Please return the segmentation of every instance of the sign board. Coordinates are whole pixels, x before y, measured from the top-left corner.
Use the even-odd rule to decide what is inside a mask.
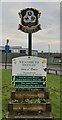
[[[8,53],[10,52],[10,48],[9,45],[5,45],[5,52]]]
[[[12,86],[18,87],[22,87],[20,88],[25,87],[32,87],[30,88],[35,87],[41,87],[46,85],[46,70],[45,72],[46,66],[46,61],[47,63],[46,59],[32,56],[26,56],[22,57],[14,58],[12,60]]]
[[[24,32],[29,33],[33,33],[41,29],[40,27],[40,23],[39,25],[38,20],[40,16],[40,14],[38,10],[31,8],[27,8],[20,11],[22,12],[19,12],[19,16],[21,19],[21,24],[19,24],[19,28],[18,29]]]

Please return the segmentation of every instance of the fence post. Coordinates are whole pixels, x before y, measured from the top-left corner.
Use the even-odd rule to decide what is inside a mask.
[[[57,69],[56,71],[56,76],[57,74]]]

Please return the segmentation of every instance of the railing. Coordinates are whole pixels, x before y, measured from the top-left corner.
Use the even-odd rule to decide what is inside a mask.
[[[62,75],[62,69],[57,69],[51,68],[47,68],[47,73],[49,74],[50,73],[51,74]],[[5,69],[5,64],[0,64],[0,69]],[[7,67],[7,69],[11,69],[12,68],[12,64],[8,64]]]
[[[62,69],[58,69],[58,70],[50,68],[47,68],[47,72],[49,75],[49,73],[58,75],[62,75]]]

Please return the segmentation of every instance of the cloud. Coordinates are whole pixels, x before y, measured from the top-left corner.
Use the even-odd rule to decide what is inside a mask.
[[[45,2],[45,0],[29,0],[31,1],[27,0],[1,0],[1,2]],[[46,0],[46,2],[61,2],[61,0]]]

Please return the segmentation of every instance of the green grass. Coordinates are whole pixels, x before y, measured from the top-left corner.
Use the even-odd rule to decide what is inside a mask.
[[[11,70],[3,70],[2,73],[2,114],[4,115],[6,113],[9,99],[10,99],[11,87]]]
[[[50,98],[52,106],[52,113],[54,118],[60,118],[60,76],[56,75],[48,74],[47,77],[47,84],[50,94]],[[11,87],[11,70],[3,70],[2,73],[2,111],[3,115],[6,113],[9,99],[10,99]],[[62,75],[61,78],[62,80]]]
[[[1,120],[2,116],[2,70],[0,70],[0,120]]]
[[[58,75],[54,75],[51,74],[47,75],[47,83],[50,93],[50,98],[52,106],[52,113],[55,118],[60,118],[60,76]]]
[[[48,65],[62,65],[62,62],[48,62]]]

